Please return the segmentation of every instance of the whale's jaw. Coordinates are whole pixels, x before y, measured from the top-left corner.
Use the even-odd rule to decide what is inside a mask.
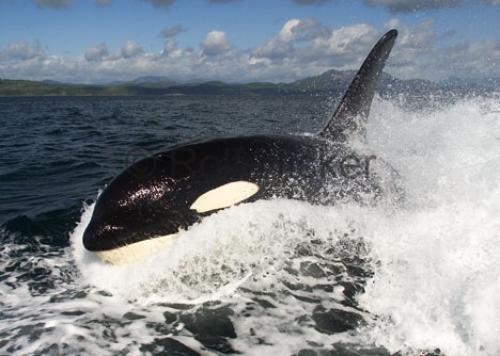
[[[122,265],[137,262],[143,260],[147,257],[161,250],[164,250],[168,248],[174,243],[178,236],[178,234],[172,234],[168,235],[155,237],[108,250],[98,251],[92,252],[104,262],[114,265]]]

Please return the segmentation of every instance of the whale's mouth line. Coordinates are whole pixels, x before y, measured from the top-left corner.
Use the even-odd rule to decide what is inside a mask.
[[[94,253],[104,262],[114,265],[122,265],[137,262],[144,259],[144,258],[168,247],[177,239],[178,233],[177,233],[153,237],[148,239],[128,244],[108,250],[92,251]]]

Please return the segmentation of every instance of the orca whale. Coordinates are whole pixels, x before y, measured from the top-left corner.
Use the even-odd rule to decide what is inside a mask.
[[[347,145],[349,139],[355,136],[363,137],[377,82],[397,36],[397,30],[391,30],[380,39],[368,55],[349,87],[331,119],[318,135],[294,135],[284,136],[261,135],[212,139],[182,144],[134,163],[113,180],[97,199],[91,219],[83,235],[83,246],[106,262],[120,264],[137,260],[171,244],[179,231],[187,228],[206,216],[239,203],[274,198],[299,199],[315,204],[333,204],[342,199],[353,199],[361,203],[372,201],[384,192],[376,175],[370,171],[370,164],[375,156],[360,155]]]

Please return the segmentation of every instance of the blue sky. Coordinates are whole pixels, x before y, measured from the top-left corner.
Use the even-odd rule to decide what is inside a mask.
[[[76,82],[103,82],[113,80],[126,80],[143,75],[162,75],[181,80],[200,78],[234,81],[268,80],[273,81],[288,81],[334,68],[345,69],[355,68],[378,36],[390,27],[397,27],[401,33],[395,53],[398,57],[390,60],[388,71],[397,76],[443,79],[449,76],[470,77],[500,76],[500,0],[211,0],[0,0],[0,78],[52,79]]]

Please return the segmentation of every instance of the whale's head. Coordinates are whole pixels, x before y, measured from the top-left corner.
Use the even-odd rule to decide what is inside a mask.
[[[138,259],[162,245],[170,243],[179,231],[199,220],[199,214],[194,210],[190,208],[188,190],[182,189],[183,180],[172,174],[159,174],[155,171],[153,177],[148,171],[157,164],[152,157],[137,163],[125,171],[111,182],[97,199],[91,219],[83,235],[83,244],[86,249],[94,252],[105,261],[116,264]],[[185,174],[184,181],[189,178]]]
[[[245,200],[255,194],[259,189],[256,184],[222,175],[216,175],[201,166],[200,160],[204,158],[210,144],[190,146],[147,158],[134,164],[111,182],[97,199],[91,219],[83,235],[83,244],[86,249],[95,252],[102,260],[115,264],[137,260],[168,245],[174,241],[179,232],[200,221],[202,217]]]

